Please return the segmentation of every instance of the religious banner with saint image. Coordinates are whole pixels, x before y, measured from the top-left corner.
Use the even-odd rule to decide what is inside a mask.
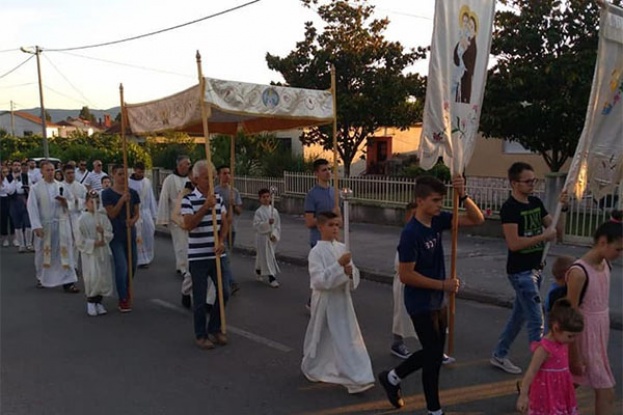
[[[597,58],[592,87],[584,126],[567,178],[566,188],[570,193],[574,191],[579,200],[585,191],[589,189],[595,198],[599,199],[613,192],[617,184],[623,179],[623,9],[605,1],[601,9],[599,39]]]
[[[467,0],[455,1],[437,0],[435,14],[422,133],[419,150],[420,166],[425,169],[431,169],[441,156],[453,174],[462,174],[472,155],[478,130],[487,72],[495,6],[495,0]]]

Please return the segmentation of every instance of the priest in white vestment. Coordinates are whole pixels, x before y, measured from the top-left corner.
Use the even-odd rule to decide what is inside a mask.
[[[85,208],[85,204],[87,192],[87,188],[75,179],[75,167],[69,164],[63,168],[64,180],[61,185],[64,189],[64,192],[72,202],[68,204],[68,211],[72,229],[75,236],[75,231],[78,227],[78,220]],[[74,260],[77,269],[80,264],[80,253],[74,239]]]
[[[138,254],[137,263],[139,267],[146,267],[153,261],[154,255],[155,223],[157,215],[157,207],[152,184],[150,180],[145,177],[145,169],[144,164],[139,162],[134,165],[134,173],[130,176],[129,183],[129,187],[135,190],[139,195],[141,203],[141,209],[140,218],[136,225],[137,229],[137,252]]]
[[[106,214],[99,210],[99,195],[97,191],[92,190],[85,202],[87,210],[82,213],[74,230],[75,242],[81,253],[82,274],[84,282],[85,294],[87,298],[87,313],[91,316],[102,315],[108,313],[101,303],[104,296],[111,296],[113,292],[113,261],[112,252],[109,245],[114,236],[112,226]]]
[[[54,167],[50,162],[44,161],[40,167],[43,179],[33,186],[29,194],[27,205],[28,213],[35,236],[35,260],[36,276],[41,287],[54,287],[62,285],[67,292],[75,293],[79,291],[75,284],[77,279],[73,254],[73,242],[68,207],[73,201],[71,195],[61,195],[62,185],[54,180]]]
[[[258,193],[261,206],[255,211],[253,224],[256,235],[255,236],[256,255],[255,262],[255,270],[259,280],[263,281],[265,278],[271,287],[275,288],[279,287],[279,283],[276,278],[279,268],[275,256],[275,250],[280,238],[280,233],[281,229],[279,212],[271,205],[271,197],[269,189],[261,189]]]
[[[347,388],[349,393],[360,393],[374,386],[374,377],[370,360],[357,320],[350,292],[358,287],[360,278],[358,269],[354,265],[345,245],[337,241],[340,223],[339,217],[334,212],[324,212],[317,215],[318,227],[322,238],[310,252],[309,257],[310,286],[312,290],[311,305],[311,315],[304,340],[304,355],[301,366],[302,372],[310,381],[339,384]]]
[[[188,239],[187,231],[183,229],[173,221],[173,215],[176,202],[178,196],[189,180],[188,176],[190,165],[190,160],[188,156],[178,156],[177,162],[177,166],[174,172],[164,179],[158,204],[157,220],[155,224],[167,226],[171,234],[176,260],[176,271],[184,276],[188,271],[187,259]]]

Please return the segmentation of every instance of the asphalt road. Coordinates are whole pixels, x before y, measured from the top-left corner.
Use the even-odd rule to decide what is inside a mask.
[[[240,255],[233,257],[233,270],[243,289],[231,300],[227,310],[229,345],[210,351],[201,351],[194,346],[191,314],[179,306],[180,279],[175,276],[172,246],[169,238],[157,238],[157,257],[149,270],[140,270],[136,278],[134,312],[123,315],[117,312],[114,299],[107,299],[108,316],[87,317],[83,295],[64,294],[61,289],[36,289],[32,254],[19,254],[12,248],[2,248],[0,260],[0,331],[1,387],[0,412],[7,415],[200,414],[351,414],[425,413],[419,373],[402,383],[408,406],[401,411],[392,410],[379,385],[359,396],[350,396],[341,387],[307,382],[299,370],[303,338],[308,318],[303,306],[308,296],[308,280],[306,268],[282,263],[281,288],[273,289],[254,280],[252,258]],[[488,365],[489,354],[509,313],[508,309],[467,301],[457,301],[456,364],[442,369],[442,403],[447,414],[514,414],[516,376],[508,375]],[[388,353],[391,337],[391,286],[363,280],[354,297],[359,321],[376,373],[400,362]],[[617,379],[617,402],[620,414],[623,352],[621,331],[612,331],[609,353]],[[512,349],[512,357],[521,367],[527,367],[529,356],[526,337],[522,334]],[[579,389],[582,414],[591,414],[591,392]]]

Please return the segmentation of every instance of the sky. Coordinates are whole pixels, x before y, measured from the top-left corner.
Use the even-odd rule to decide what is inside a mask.
[[[107,109],[119,105],[119,85],[123,83],[125,103],[137,103],[157,99],[180,91],[197,83],[196,50],[201,51],[203,76],[230,80],[265,84],[284,80],[279,73],[268,69],[265,59],[266,52],[283,57],[296,47],[296,42],[303,39],[304,22],[312,20],[320,30],[323,25],[315,12],[304,7],[299,0],[261,0],[236,11],[172,31],[125,43],[89,49],[62,52],[50,50],[102,43],[139,35],[188,22],[247,3],[252,0],[227,0],[213,1],[179,0],[167,2],[148,0],[109,0],[105,2],[86,2],[82,0],[3,0],[2,14],[3,23],[0,27],[0,110],[9,110],[12,100],[15,110],[39,107],[36,58],[32,59],[8,75],[4,75],[32,56],[21,51],[19,47],[32,48],[36,45],[44,50],[40,57],[46,109],[78,109],[85,105],[93,109]],[[391,22],[385,34],[387,39],[400,42],[407,48],[429,45],[433,31],[434,0],[367,0],[376,7],[374,16],[390,18]],[[428,63],[422,61],[407,70],[426,74]]]

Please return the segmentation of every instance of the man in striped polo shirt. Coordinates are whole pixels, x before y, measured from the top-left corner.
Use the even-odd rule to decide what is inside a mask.
[[[194,328],[197,346],[203,349],[212,349],[214,344],[223,345],[227,344],[227,338],[221,331],[220,311],[218,295],[208,321],[206,314],[206,297],[208,278],[212,279],[214,285],[218,287],[216,267],[216,255],[223,259],[225,258],[224,242],[228,232],[226,216],[227,211],[220,196],[214,194],[211,188],[208,169],[214,170],[214,166],[205,160],[199,160],[193,167],[193,176],[196,181],[196,189],[182,199],[181,213],[183,217],[185,227],[188,231],[188,257],[189,269],[192,280],[192,293]],[[223,294],[225,304],[229,297],[229,281],[222,280]],[[221,272],[223,280],[229,274],[226,269],[229,261],[221,260]],[[216,209],[216,224],[213,223],[212,208]],[[218,248],[215,248],[215,234],[218,239]]]

